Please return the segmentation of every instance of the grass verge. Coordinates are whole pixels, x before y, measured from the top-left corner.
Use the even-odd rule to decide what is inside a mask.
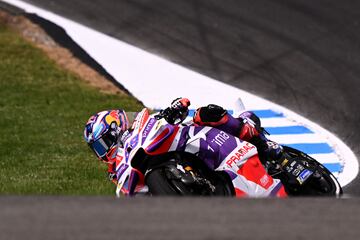
[[[0,23],[0,135],[0,194],[22,194],[103,195],[114,194],[114,186],[106,180],[105,167],[97,161],[83,139],[83,128],[90,115],[103,109],[122,108],[129,111],[138,111],[142,107],[135,99],[123,94],[118,95],[101,93],[96,89],[85,84],[76,76],[59,68],[55,63],[47,58],[44,53],[27,42]]]

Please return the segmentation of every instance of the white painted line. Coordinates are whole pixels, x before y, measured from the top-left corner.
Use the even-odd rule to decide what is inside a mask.
[[[344,163],[344,168],[342,172],[338,177],[339,182],[344,186],[353,180],[359,172],[359,164],[354,154],[344,143],[331,133],[321,127],[317,124],[285,108],[266,100],[241,90],[192,71],[125,43],[53,13],[18,0],[2,0],[21,8],[28,12],[36,14],[55,23],[63,28],[72,39],[76,42],[92,57],[100,64],[120,83],[147,106],[151,108],[155,108],[159,109],[167,107],[172,99],[180,96],[189,98],[194,108],[211,103],[215,103],[228,109],[232,109],[240,96],[247,109],[269,109],[282,112],[288,120],[307,127],[316,133],[316,138],[321,142],[324,138],[328,144],[333,147],[340,162]]]
[[[309,156],[310,156],[317,160],[321,163],[339,163],[338,158],[338,156],[334,153],[330,153],[326,154],[309,154]]]
[[[335,176],[334,177],[338,179],[340,174],[339,172],[333,172],[331,173]]]
[[[286,118],[282,118],[277,117],[273,118],[262,118],[261,121],[261,126],[265,128],[268,127],[276,127],[289,126],[293,126],[297,124],[299,124],[295,121],[290,121],[290,120]]]
[[[327,142],[326,138],[322,138],[316,135],[316,134],[311,133],[309,134],[295,134],[273,135],[268,136],[269,139],[281,144],[287,144],[306,143],[322,143]]]

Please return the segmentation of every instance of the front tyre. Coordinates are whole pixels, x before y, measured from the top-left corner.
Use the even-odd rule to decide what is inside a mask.
[[[157,168],[152,170],[146,175],[145,182],[149,189],[149,191],[152,195],[157,196],[172,196],[187,195],[191,195],[191,193],[187,188],[184,183],[183,183],[175,178],[167,167],[160,167],[162,168]]]
[[[199,165],[195,164],[196,161],[190,161],[195,165],[191,166],[187,161],[173,159],[162,165],[154,166],[145,174],[145,183],[149,188],[149,193],[152,195],[169,195],[192,196],[232,196],[235,194],[229,178],[227,174],[220,172],[211,172],[207,171]]]

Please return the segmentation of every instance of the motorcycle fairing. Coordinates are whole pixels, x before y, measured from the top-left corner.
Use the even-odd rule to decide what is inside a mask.
[[[116,192],[119,197],[120,193],[127,195],[131,195],[134,191],[137,192],[143,188],[141,187],[135,189],[136,184],[143,183],[143,174],[131,166],[131,161],[135,156],[139,149],[142,148],[149,155],[157,155],[168,152],[173,140],[177,134],[179,127],[175,125],[168,124],[164,119],[158,120],[150,116],[147,109],[143,109],[136,117],[131,128],[131,132],[123,144],[123,148],[118,148],[118,160],[116,163],[116,169],[118,180],[117,188]],[[123,170],[122,168],[126,168],[121,164],[126,164],[127,168]]]
[[[178,132],[179,128],[179,127],[175,125],[165,124],[160,127],[156,134],[152,138],[148,140],[146,145],[147,145],[144,149],[147,154],[152,155],[157,155],[162,154],[168,152],[172,144],[174,139]]]
[[[257,154],[248,159],[237,171],[237,178],[233,179],[234,187],[239,190],[245,193],[250,197],[269,197],[267,196],[276,197],[285,197],[286,195],[285,189],[279,179],[275,179],[268,175],[265,169],[261,163],[259,159]],[[245,192],[244,189],[249,189]]]
[[[170,125],[163,119],[158,120],[149,115],[148,111],[144,108],[137,116],[132,126],[132,130],[131,135],[125,140],[124,147],[118,153],[123,156],[121,162],[129,165],[118,178],[117,196],[121,192],[129,195],[133,191],[137,191],[135,181],[142,178],[138,171],[131,166],[131,161],[141,147],[148,155],[157,155],[168,152],[175,151],[185,151],[196,155],[205,162],[210,169],[217,171],[225,171],[231,178],[237,196],[262,197],[277,195],[281,195],[283,188],[279,180],[271,178],[267,173],[257,157],[257,151],[254,146],[216,128],[200,126],[188,126]],[[118,171],[120,168],[120,162],[117,166]]]
[[[131,129],[132,129],[136,132],[140,132],[149,118],[150,116],[150,114],[147,108],[145,108],[140,112],[138,113],[132,125]]]
[[[239,198],[244,196],[253,197],[286,196],[286,193],[279,179],[274,179],[268,174],[258,158],[256,147],[249,143],[241,140],[218,129],[207,127],[196,127],[193,126],[181,131],[187,131],[188,140],[184,141],[185,147],[181,146],[177,146],[177,150],[184,148],[184,152],[189,152],[195,154],[205,162],[210,169],[218,171],[224,171],[231,177],[235,192]],[[179,135],[186,136],[183,132]],[[177,142],[181,142],[179,138]]]

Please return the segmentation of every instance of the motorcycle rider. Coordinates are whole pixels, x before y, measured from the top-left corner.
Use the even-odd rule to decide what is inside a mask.
[[[261,126],[260,118],[250,111],[243,112],[239,117],[235,118],[220,106],[213,104],[209,104],[209,105],[198,108],[193,117],[193,122],[198,125],[203,126],[211,126],[237,137],[238,137],[242,140],[249,142],[256,146],[261,159],[279,160],[282,156],[282,147],[276,143],[266,138],[265,133],[268,133]],[[172,101],[171,107],[170,107],[162,111],[160,114],[163,114],[165,119],[172,124],[181,122],[188,116],[188,108],[190,105],[189,99],[185,98],[178,98]]]
[[[241,139],[249,142],[256,146],[261,159],[269,159],[276,160],[282,158],[282,147],[265,137],[264,130],[261,126],[260,120],[253,112],[244,112],[239,117],[235,118],[220,106],[213,104],[198,108],[193,117],[194,124],[204,126],[211,126],[228,133]],[[100,160],[108,165],[108,174],[109,180],[116,182],[116,157],[117,149],[121,144],[121,139],[123,135],[130,127],[129,121],[126,112],[120,108],[116,110],[102,111],[90,117],[85,127],[84,134],[85,139],[89,146],[94,152]],[[172,101],[171,106],[163,110],[158,114],[158,118],[164,118],[169,124],[179,124],[183,122],[188,115],[190,103],[189,99],[185,98],[178,98]]]

